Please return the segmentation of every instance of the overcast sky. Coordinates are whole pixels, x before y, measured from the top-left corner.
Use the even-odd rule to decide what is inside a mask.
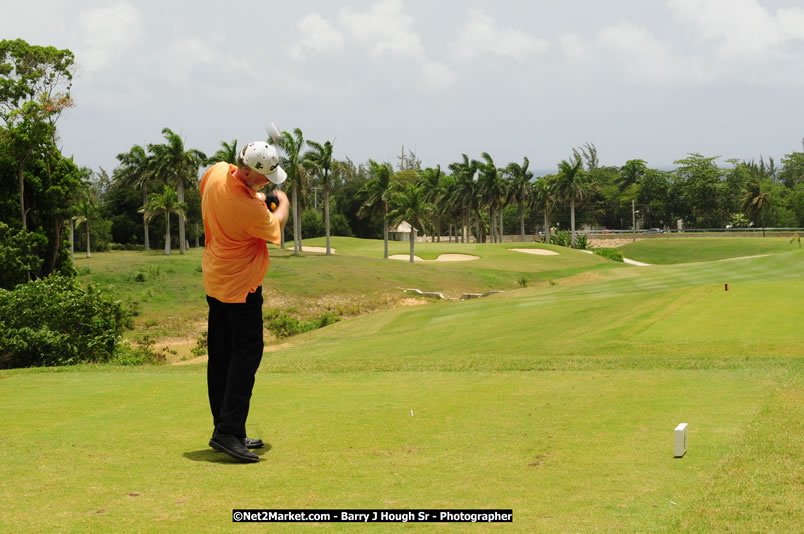
[[[603,165],[621,165],[629,159],[643,158],[653,167],[668,167],[689,152],[747,160],[801,151],[804,134],[804,3],[800,0],[495,0],[433,0],[261,1],[243,2],[150,0],[96,1],[0,0],[0,39],[22,38],[31,43],[73,50],[77,63],[72,92],[76,104],[59,122],[63,152],[90,169],[114,169],[117,155],[137,144],[159,143],[163,126],[181,134],[187,146],[214,154],[222,141],[265,139],[270,120],[286,131],[299,126],[308,140],[334,140],[336,158],[397,161],[402,145],[415,151],[426,167],[490,153],[500,167],[528,156],[532,169],[552,169],[578,145],[595,143]]]

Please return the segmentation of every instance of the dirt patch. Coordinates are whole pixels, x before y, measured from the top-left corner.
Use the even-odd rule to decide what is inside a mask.
[[[528,254],[549,256],[560,255],[557,252],[545,249],[531,248],[523,249],[525,248],[514,248],[509,250]]]
[[[480,258],[477,256],[462,254],[443,254],[434,260],[425,260],[418,256],[414,255],[414,261],[419,262],[430,262],[435,261],[444,262],[467,261],[476,260]],[[389,256],[389,259],[410,261],[410,254],[395,254]]]
[[[591,248],[617,248],[634,242],[634,240],[630,238],[611,238],[607,239],[589,239],[588,243]]]

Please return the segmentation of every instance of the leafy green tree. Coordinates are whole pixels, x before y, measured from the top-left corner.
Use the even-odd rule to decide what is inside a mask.
[[[784,183],[786,187],[792,190],[798,185],[804,183],[804,152],[795,152],[785,155],[781,160],[782,166],[778,174],[779,179]]]
[[[299,199],[299,193],[302,187],[302,181],[305,172],[302,151],[304,144],[304,137],[301,129],[295,128],[292,133],[285,131],[281,132],[280,138],[277,143],[285,154],[283,168],[287,173],[287,183],[291,189],[292,199],[293,234],[294,240],[294,255],[300,255],[302,247],[301,242],[302,238]],[[284,244],[284,234],[281,242]],[[272,138],[269,142],[273,142]]]
[[[414,264],[415,254],[415,243],[417,235],[417,228],[424,228],[424,223],[430,211],[430,207],[424,200],[423,187],[412,184],[408,184],[400,191],[394,191],[391,202],[393,207],[388,216],[392,224],[397,225],[406,220],[411,225],[410,244],[410,262]]]
[[[307,145],[312,149],[303,158],[310,163],[319,177],[324,188],[324,223],[326,239],[326,255],[331,255],[330,228],[330,194],[331,190],[330,173],[333,163],[333,142],[327,141],[323,144],[308,140]]]
[[[154,160],[148,156],[144,148],[139,145],[135,145],[126,153],[121,153],[117,155],[117,160],[121,163],[114,173],[116,180],[120,181],[123,186],[132,187],[142,190],[143,196],[142,206],[147,205],[148,195],[148,186],[149,182],[153,177],[155,170]],[[150,248],[148,221],[146,215],[143,212],[144,240],[144,248],[149,251]]]
[[[588,193],[588,187],[585,174],[582,167],[582,162],[580,158],[575,158],[572,163],[564,160],[558,165],[558,173],[553,184],[553,193],[556,198],[570,203],[571,239],[571,245],[574,249],[576,242],[575,207],[577,201],[582,201]]]
[[[518,213],[520,225],[520,241],[525,241],[525,208],[530,202],[530,196],[532,192],[531,183],[534,173],[528,170],[529,164],[528,158],[524,156],[522,165],[512,162],[506,167],[506,171],[511,178],[511,201],[518,203]]]
[[[199,169],[207,159],[204,153],[196,149],[186,149],[183,139],[169,128],[163,128],[162,133],[167,143],[148,145],[148,150],[152,153],[154,175],[160,177],[167,183],[176,183],[177,201],[180,205],[185,203],[185,184],[195,187],[197,183]],[[185,225],[185,220],[183,216],[179,218],[179,246],[180,254],[184,254],[186,248]]]
[[[149,221],[158,215],[164,215],[165,219],[165,254],[169,256],[171,249],[170,222],[170,214],[176,214],[182,221],[186,216],[186,206],[183,202],[179,202],[177,192],[165,183],[162,194],[153,193],[149,196],[149,200],[145,207],[141,209],[145,214]]]
[[[620,169],[619,179],[617,184],[621,190],[640,182],[645,175],[648,169],[647,164],[643,159],[633,159],[627,161]]]
[[[366,183],[364,187],[361,191],[361,194],[365,199],[358,214],[364,214],[369,211],[376,211],[381,207],[383,218],[384,259],[388,259],[388,226],[389,204],[394,190],[393,175],[393,171],[389,163],[384,163],[380,164],[373,160],[369,160],[368,165],[369,173],[371,177]]]
[[[32,45],[21,39],[0,41],[0,118],[4,126],[0,131],[0,148],[11,156],[16,163],[19,192],[20,219],[22,228],[27,228],[27,212],[25,200],[25,167],[33,156],[49,150],[48,145],[55,145],[55,125],[63,109],[73,105],[69,93],[72,81],[73,54],[70,50]]]
[[[723,170],[715,163],[719,156],[707,157],[697,153],[690,153],[688,157],[674,162],[678,166],[675,171],[676,181],[676,188],[680,199],[679,207],[683,210],[681,214],[685,221],[699,228],[707,228],[722,227],[729,219],[730,215],[727,202],[723,202],[727,187]]]
[[[5,223],[0,222],[0,263],[3,267],[0,271],[0,289],[13,289],[16,285],[26,283],[30,272],[38,272],[43,261],[37,254],[37,249],[43,245],[46,239],[43,235],[23,229],[16,230],[11,228]]]
[[[756,223],[757,221],[762,226],[763,236],[765,238],[765,221],[767,214],[773,210],[773,204],[772,195],[767,191],[767,187],[759,177],[753,177],[746,185],[743,198],[742,207],[747,217]]]

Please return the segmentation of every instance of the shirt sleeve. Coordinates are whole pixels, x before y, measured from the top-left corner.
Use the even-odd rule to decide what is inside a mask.
[[[276,245],[281,245],[280,232],[281,231],[279,222],[268,209],[265,203],[257,198],[252,198],[247,201],[244,211],[243,224],[245,231],[252,237],[270,242]]]

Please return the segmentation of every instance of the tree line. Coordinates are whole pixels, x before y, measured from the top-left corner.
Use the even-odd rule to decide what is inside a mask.
[[[526,156],[519,162],[499,163],[486,151],[475,157],[462,154],[446,167],[424,167],[413,151],[403,151],[396,164],[371,160],[357,164],[348,157],[337,158],[335,142],[307,140],[299,127],[267,141],[278,146],[288,178],[285,185],[292,200],[291,221],[282,236],[293,240],[293,252],[300,255],[302,238],[326,236],[327,253],[331,253],[330,235],[385,239],[384,256],[388,256],[389,229],[403,220],[435,240],[501,242],[504,235],[518,235],[522,241],[537,233],[550,242],[552,229],[568,230],[574,247],[579,226],[610,229],[630,229],[635,218],[645,228],[676,228],[680,219],[685,229],[736,227],[804,227],[804,152],[790,152],[779,160],[742,161],[692,153],[675,162],[673,170],[652,169],[645,160],[635,158],[617,166],[601,166],[596,146],[590,142],[570,150],[570,156],[559,161],[554,172],[535,175]],[[70,271],[75,247],[90,252],[114,248],[184,250],[204,244],[198,185],[203,169],[219,160],[235,163],[239,149],[237,140],[223,141],[211,155],[187,145],[181,136],[166,126],[154,144],[134,145],[116,156],[117,165],[112,170],[80,168],[58,148],[57,121],[63,111],[73,105],[70,95],[74,57],[71,51],[31,45],[20,40],[0,42],[0,205],[0,260],[4,260],[3,288],[17,281]]]

